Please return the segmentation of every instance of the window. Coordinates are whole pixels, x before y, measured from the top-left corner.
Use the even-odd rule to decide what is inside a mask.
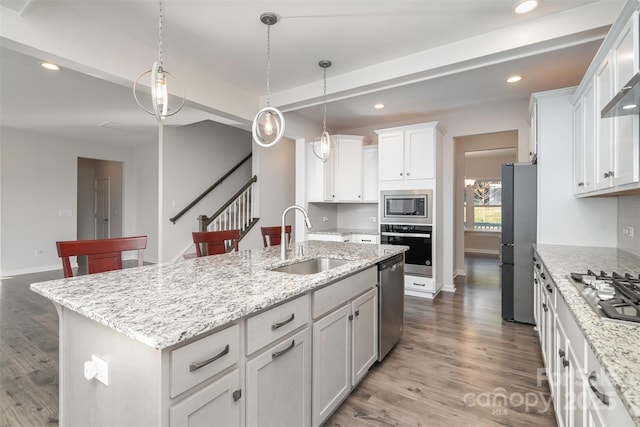
[[[464,204],[465,228],[477,230],[484,230],[501,231],[501,216],[502,212],[501,201],[501,180],[495,180],[476,180],[472,183],[470,182],[466,187]],[[473,209],[468,209],[468,204],[471,200],[473,204]]]

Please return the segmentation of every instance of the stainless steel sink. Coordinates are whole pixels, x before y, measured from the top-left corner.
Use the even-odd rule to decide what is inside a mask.
[[[352,260],[319,257],[283,266],[269,269],[272,271],[281,272],[292,274],[304,275],[320,273],[344,265]]]

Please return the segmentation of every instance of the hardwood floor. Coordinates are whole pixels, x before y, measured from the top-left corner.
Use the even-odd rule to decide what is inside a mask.
[[[443,293],[433,301],[406,296],[405,329],[403,337],[382,364],[375,364],[366,378],[328,421],[326,426],[466,426],[510,425],[517,426],[556,426],[546,381],[538,382],[538,371],[542,366],[538,341],[532,326],[501,321],[500,310],[499,269],[496,258],[467,257],[467,280],[457,280],[455,294]],[[49,426],[58,424],[58,318],[52,303],[29,290],[29,283],[62,277],[62,271],[3,278],[0,284],[0,426]]]
[[[467,258],[467,277],[456,281],[457,292],[443,293],[433,301],[410,297],[405,298],[405,330],[401,340],[383,362],[375,365],[359,386],[328,421],[326,426],[481,426],[496,425],[519,426],[556,426],[555,418],[546,380],[538,381],[538,372],[543,366],[537,336],[532,326],[502,321],[501,315],[498,259],[475,256]]]

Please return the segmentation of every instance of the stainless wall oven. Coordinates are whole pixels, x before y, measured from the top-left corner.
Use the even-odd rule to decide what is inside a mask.
[[[405,254],[405,273],[409,274],[432,277],[432,226],[428,225],[388,224],[381,224],[381,244],[404,245],[410,248]]]
[[[405,190],[383,191],[380,194],[380,224],[432,224],[432,190],[423,189],[421,190]]]

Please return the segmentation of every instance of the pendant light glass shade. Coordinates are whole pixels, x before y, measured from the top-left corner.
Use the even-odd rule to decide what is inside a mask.
[[[323,70],[323,105],[324,109],[323,120],[323,131],[320,137],[313,144],[313,151],[316,157],[325,162],[330,158],[332,146],[331,142],[331,138],[326,128],[326,69],[332,65],[331,61],[327,60],[320,60],[319,65]]]
[[[277,16],[273,13],[267,12],[260,15],[260,21],[267,26],[267,106],[259,111],[253,120],[252,129],[253,140],[259,145],[263,147],[271,147],[281,140],[284,134],[285,128],[285,121],[281,112],[277,109],[270,106],[270,82],[269,78],[271,58],[270,57],[270,26],[278,22]]]
[[[178,113],[183,107],[185,102],[184,89],[176,77],[171,73],[165,70],[163,66],[163,53],[162,49],[163,41],[163,0],[159,0],[159,47],[158,60],[154,62],[151,69],[140,74],[133,84],[133,93],[136,103],[146,112],[156,117],[158,121]],[[145,106],[138,97],[137,92],[137,88],[140,81],[147,75],[150,77],[151,101],[149,106]],[[169,92],[167,86],[170,77],[178,87],[182,93],[181,99],[177,107],[171,112],[169,112]]]

